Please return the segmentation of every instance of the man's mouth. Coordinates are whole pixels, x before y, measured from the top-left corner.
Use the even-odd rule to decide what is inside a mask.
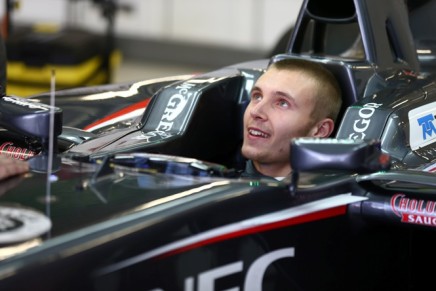
[[[258,130],[253,129],[249,129],[248,132],[250,135],[258,137],[267,138],[270,136],[270,135]]]

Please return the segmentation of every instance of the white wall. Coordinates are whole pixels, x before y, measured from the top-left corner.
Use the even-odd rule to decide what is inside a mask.
[[[278,39],[289,26],[293,24],[298,14],[302,0],[119,0],[119,3],[131,5],[133,9],[130,13],[122,12],[117,15],[115,26],[115,30],[118,35],[131,36],[137,38],[182,41],[191,43],[210,44],[228,47],[245,49],[268,50]],[[19,0],[20,7],[13,12],[13,23],[35,23],[46,22],[59,24],[72,23],[83,26],[96,31],[104,31],[106,24],[97,6],[91,1],[43,0]],[[4,4],[0,8],[1,16],[4,12]]]

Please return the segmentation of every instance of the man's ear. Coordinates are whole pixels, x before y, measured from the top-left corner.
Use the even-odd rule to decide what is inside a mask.
[[[333,120],[329,118],[325,118],[317,123],[313,130],[313,132],[312,136],[322,138],[330,136],[334,129],[334,124]]]

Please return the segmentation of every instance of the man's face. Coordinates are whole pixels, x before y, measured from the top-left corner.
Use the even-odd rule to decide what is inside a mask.
[[[242,148],[242,152],[245,157],[259,163],[267,165],[275,164],[279,165],[288,165],[289,161],[290,139],[295,137],[312,136],[314,132],[315,122],[311,116],[315,105],[313,93],[314,89],[314,82],[298,72],[293,72],[285,70],[278,70],[272,67],[260,77],[256,83],[251,93],[251,100],[244,114],[244,140]]]

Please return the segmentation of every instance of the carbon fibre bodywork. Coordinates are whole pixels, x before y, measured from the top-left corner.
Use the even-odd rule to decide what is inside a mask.
[[[267,59],[237,64],[202,74],[127,84],[122,87],[98,87],[61,91],[55,107],[49,105],[49,95],[23,99],[5,95],[0,101],[0,121],[6,129],[1,133],[3,153],[29,160],[32,170],[27,175],[0,182],[0,213],[2,230],[0,234],[0,290],[250,290],[422,290],[432,285],[433,269],[423,267],[436,258],[432,249],[436,242],[435,124],[436,96],[435,76],[428,71],[422,72],[410,31],[406,5],[398,0],[339,0],[335,1],[305,0],[286,53]],[[283,180],[238,178],[237,171],[244,162],[239,153],[242,136],[242,115],[252,86],[270,62],[284,58],[304,58],[323,64],[340,80],[344,103],[334,138],[320,140],[300,138],[290,141],[292,176]],[[335,55],[329,43],[330,25],[345,25],[351,36],[347,41],[352,47]],[[49,124],[53,117],[58,138],[48,136]],[[50,164],[52,145],[57,153]],[[37,126],[30,129],[29,119]],[[117,120],[101,116],[103,112]]]

